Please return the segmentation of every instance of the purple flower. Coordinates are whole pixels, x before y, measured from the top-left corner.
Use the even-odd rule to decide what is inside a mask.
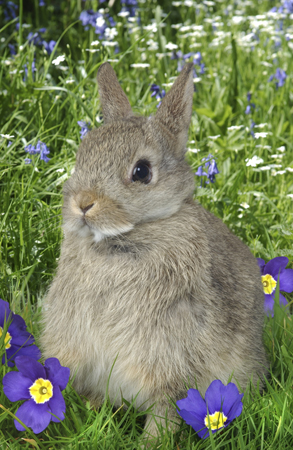
[[[41,357],[41,353],[39,349],[36,345],[32,345],[35,341],[33,336],[26,330],[26,324],[22,317],[10,311],[8,302],[0,299],[0,338],[1,338],[6,323],[10,322],[4,338],[5,351],[2,357],[2,364],[5,364],[6,359],[9,367],[13,367],[14,363],[13,362],[16,356],[23,355],[29,356],[37,360]]]
[[[115,23],[112,17],[110,17],[108,13],[104,16],[100,11],[95,12],[91,9],[89,10],[82,11],[79,17],[79,20],[81,20],[82,24],[85,28],[85,30],[88,30],[90,25],[91,26],[95,28],[95,33],[98,34],[100,39],[104,39],[105,35],[105,31],[109,26],[106,21],[105,17],[107,17],[110,24],[110,26],[115,26]]]
[[[96,20],[98,16],[98,15],[96,12],[95,14],[93,10],[84,10],[86,11],[82,11],[79,17],[79,19],[82,23],[82,24],[85,28],[85,30],[88,30],[90,25],[94,27],[95,27],[96,23]],[[98,14],[100,15],[102,14]]]
[[[39,140],[36,146],[36,147],[30,144],[24,148],[25,151],[32,155],[36,154],[40,154],[40,159],[47,163],[50,159],[46,156],[50,153],[49,149],[46,144],[42,142]],[[26,164],[28,164],[32,161],[28,158],[25,160]]]
[[[151,96],[152,97],[156,96],[156,98],[159,102],[157,106],[157,109],[160,105],[162,100],[166,94],[165,90],[163,89],[161,90],[160,86],[156,85],[157,84],[152,84],[150,89],[152,93]]]
[[[61,391],[65,389],[69,379],[70,369],[66,367],[62,367],[57,358],[50,358],[46,360],[44,365],[27,356],[20,356],[16,358],[15,362],[19,372],[10,372],[5,375],[3,379],[3,391],[10,401],[28,400],[20,406],[15,414],[26,426],[32,428],[33,432],[37,434],[43,431],[49,425],[50,421],[59,422],[63,420],[66,407]],[[25,431],[25,428],[16,420],[14,420],[16,429],[20,431]]]
[[[22,66],[24,67],[24,71],[25,73],[23,78],[23,82],[26,82],[28,77],[28,67],[26,63]],[[36,70],[35,64],[35,60],[33,60],[31,66],[32,77],[34,80],[34,72],[36,72],[37,68]]]
[[[251,114],[253,110],[251,109],[256,107],[254,103],[251,103],[251,99],[252,95],[251,92],[248,92],[247,95],[247,100],[249,103],[246,108],[245,113],[246,115]]]
[[[203,163],[205,161],[204,165],[207,170],[207,172],[203,171],[203,166],[199,166],[198,170],[195,173],[195,175],[200,176],[205,176],[209,179],[208,180],[204,182],[207,184],[216,182],[215,181],[215,175],[221,172],[219,172],[216,162],[212,154],[209,154],[207,158],[202,158]],[[201,188],[202,186],[202,180],[201,182]]]
[[[42,7],[42,6],[46,6],[46,4],[44,0],[40,0],[39,2],[39,6]]]
[[[190,426],[195,430],[200,438],[205,438],[209,436],[209,427],[212,433],[216,432],[220,429],[227,427],[233,420],[241,414],[243,407],[242,400],[243,394],[240,394],[235,384],[230,382],[226,387],[220,380],[214,380],[208,388],[205,394],[205,399],[204,401],[197,389],[189,389],[187,393],[187,398],[177,401],[177,406],[180,410],[178,413],[184,420]]]
[[[252,112],[251,109],[251,105],[247,105],[245,112],[245,114],[250,114]]]
[[[49,55],[51,54],[56,44],[56,41],[52,40],[50,40],[48,44],[46,41],[42,41],[44,42],[42,43],[44,47],[48,54]]]
[[[90,123],[89,122],[81,121],[77,121],[78,124],[81,128],[80,133],[80,137],[82,140],[89,131],[90,131],[91,127]]]
[[[287,76],[284,70],[277,68],[276,71],[277,72],[269,77],[269,81],[272,81],[273,79],[277,80],[276,85],[277,89],[278,87],[282,87],[285,83],[285,79],[286,81]]]
[[[134,17],[135,15],[136,9],[138,5],[138,4],[137,0],[121,0],[121,3],[123,11],[128,11],[130,17]]]
[[[37,31],[33,33],[34,32],[30,32],[27,37],[28,42],[31,44],[32,42],[35,46],[39,46],[43,45],[43,41],[42,34],[46,32],[46,28],[42,28]]]
[[[8,44],[8,47],[10,51],[10,54],[13,55],[11,56],[16,55],[16,53],[15,46],[12,44]]]
[[[252,120],[251,119],[250,129],[251,131],[250,132],[253,138],[255,137],[255,135],[253,129],[255,126],[256,125],[254,121]]]
[[[181,59],[183,58],[183,54],[181,50],[176,51],[178,52],[173,51],[171,58],[172,59],[177,59],[175,60]]]
[[[215,175],[219,173],[215,159],[212,159],[207,163],[205,165],[207,166],[208,163],[208,180],[209,179],[213,184],[215,181]]]
[[[289,13],[293,13],[293,0],[285,0],[283,4],[285,8],[286,8]]]
[[[195,53],[193,61],[193,63],[200,66],[201,65],[202,57],[201,52],[196,52],[198,53]]]
[[[203,167],[201,166],[199,166],[197,172],[195,172],[195,175],[200,176],[206,175],[207,177],[207,174],[203,171]]]
[[[0,5],[4,5],[5,9],[4,10],[4,15],[5,21],[9,21],[15,19],[17,16],[17,12],[18,6],[11,1],[2,1],[1,0]]]
[[[272,259],[266,264],[264,260],[260,258],[257,258],[258,264],[260,268],[261,272],[261,277],[265,296],[264,303],[264,308],[267,315],[274,316],[275,291],[277,286],[278,278],[279,276],[279,290],[289,293],[293,292],[293,269],[285,269],[289,261],[288,257],[277,257]],[[285,305],[288,303],[285,297],[279,292],[279,300],[280,304]]]

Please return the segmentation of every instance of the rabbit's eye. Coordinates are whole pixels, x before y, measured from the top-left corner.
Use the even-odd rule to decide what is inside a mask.
[[[142,183],[147,184],[151,181],[152,175],[152,173],[150,165],[148,161],[147,161],[142,160],[137,162],[134,168],[132,176],[132,182],[139,181]]]

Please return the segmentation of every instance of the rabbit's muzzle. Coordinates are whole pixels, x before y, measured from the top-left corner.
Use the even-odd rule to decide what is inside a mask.
[[[65,232],[74,232],[81,237],[92,237],[94,242],[98,242],[107,236],[115,236],[130,231],[133,227],[123,207],[107,196],[85,191],[71,196],[67,207],[63,208],[64,228]]]

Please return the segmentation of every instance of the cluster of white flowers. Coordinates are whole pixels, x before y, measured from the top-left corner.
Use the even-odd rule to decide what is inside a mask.
[[[246,162],[246,166],[256,167],[258,165],[263,163],[264,161],[263,159],[255,155],[250,159],[246,158],[245,161]]]

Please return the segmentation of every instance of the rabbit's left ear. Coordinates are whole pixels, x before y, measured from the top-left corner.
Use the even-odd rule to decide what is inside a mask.
[[[127,118],[133,115],[131,107],[126,95],[122,89],[116,76],[115,72],[112,67],[109,63],[105,63],[100,66],[98,70],[97,79],[99,87],[99,95],[105,124],[111,122]]]
[[[190,123],[192,111],[193,97],[194,90],[193,83],[193,64],[188,62],[184,67],[174,84],[170,90],[163,99],[161,104],[154,118],[154,122],[158,122],[164,129],[164,134],[171,135],[169,141],[173,141],[174,146],[173,147],[175,152],[179,155],[185,152],[185,147],[188,137],[188,131]]]

